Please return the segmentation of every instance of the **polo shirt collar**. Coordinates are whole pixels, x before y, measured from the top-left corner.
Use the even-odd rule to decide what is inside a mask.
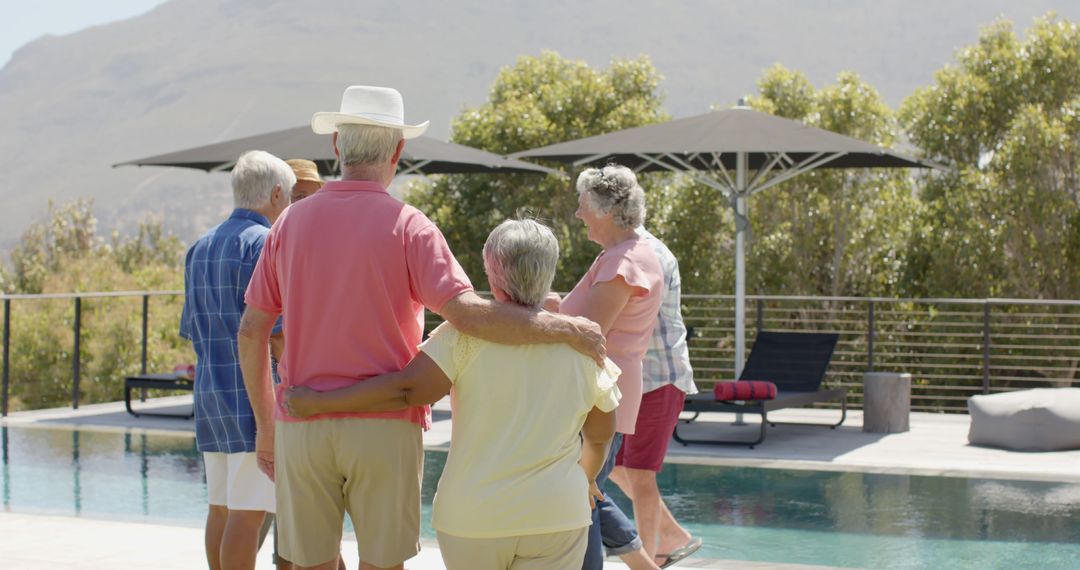
[[[230,219],[244,219],[253,221],[267,228],[271,227],[270,221],[267,217],[252,210],[243,208],[236,208],[230,215]]]
[[[341,192],[347,192],[358,191],[369,192],[388,193],[382,184],[372,181],[348,180],[337,180],[335,181],[328,181],[320,191]]]

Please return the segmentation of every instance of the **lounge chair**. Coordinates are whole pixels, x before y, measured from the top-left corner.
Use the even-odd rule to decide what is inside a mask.
[[[767,426],[776,426],[779,422],[769,421],[767,414],[778,409],[800,407],[815,403],[837,400],[841,401],[841,418],[836,424],[810,424],[782,422],[793,425],[826,425],[834,429],[846,420],[846,388],[822,390],[821,385],[838,340],[838,335],[830,333],[778,332],[760,331],[757,336],[745,366],[739,378],[740,381],[754,380],[771,382],[777,387],[776,399],[741,401],[717,401],[712,390],[687,397],[683,411],[696,412],[695,417],[685,422],[692,422],[700,412],[719,412],[757,414],[761,416],[761,426],[757,439],[751,440],[690,439],[680,436],[677,425],[673,437],[678,443],[727,444],[747,445],[752,449],[765,439]]]

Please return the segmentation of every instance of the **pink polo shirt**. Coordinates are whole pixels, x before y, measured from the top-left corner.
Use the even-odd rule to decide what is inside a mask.
[[[663,273],[659,260],[650,244],[638,235],[601,252],[587,272],[560,305],[560,313],[577,316],[584,314],[587,295],[591,287],[620,277],[636,290],[616,319],[606,335],[608,356],[622,371],[617,384],[623,396],[616,411],[616,431],[633,435],[642,396],[642,361],[648,347],[664,294]]]
[[[438,313],[447,301],[473,288],[466,274],[457,262],[438,228],[422,212],[391,197],[379,183],[358,181],[331,181],[315,194],[289,207],[272,227],[246,293],[246,303],[271,314],[282,314],[286,349],[277,369],[282,380],[277,390],[300,384],[322,392],[348,386],[374,376],[402,369],[417,353],[422,338],[424,306]],[[395,412],[328,414],[311,418],[350,417],[405,419],[429,428],[431,410],[425,406]],[[279,405],[276,419],[284,421],[305,421],[289,416]]]

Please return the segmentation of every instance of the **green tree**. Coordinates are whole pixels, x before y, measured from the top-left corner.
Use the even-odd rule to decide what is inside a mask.
[[[513,66],[501,70],[491,89],[488,102],[476,108],[466,109],[452,122],[451,141],[500,154],[509,153],[664,120],[659,89],[660,77],[647,58],[613,61],[606,70],[593,69],[584,62],[565,59],[548,50],[535,57],[520,57]],[[572,186],[576,171],[552,164],[566,176],[543,176],[528,174],[483,175],[453,175],[441,177],[431,184],[417,183],[408,188],[405,200],[421,209],[440,227],[462,265],[479,288],[485,287],[481,250],[489,231],[502,220],[522,214],[534,215],[550,224],[559,240],[561,253],[555,288],[569,291],[589,266],[600,248],[588,242],[583,226],[573,215],[577,207],[577,195]]]
[[[762,238],[756,256],[760,256],[760,267],[784,267],[783,271],[760,275],[757,281],[763,291],[792,294],[876,296],[893,296],[902,265],[902,253],[918,208],[909,171],[893,169],[816,170],[778,186],[777,191],[758,200],[757,216],[751,219]],[[818,90],[807,86],[805,78],[790,78],[794,72],[775,66],[761,80],[762,97],[753,101],[769,112],[878,145],[891,148],[896,140],[897,125],[892,112],[875,89],[850,72],[840,72],[834,84]]]
[[[1008,21],[1000,20],[983,30],[979,42],[958,52],[955,63],[938,72],[934,85],[919,90],[901,104],[900,116],[915,143],[928,158],[947,164],[951,171],[931,175],[921,187],[921,196],[926,206],[909,247],[910,255],[903,288],[914,295],[957,296],[1000,296],[1034,298],[1077,298],[1080,294],[1080,264],[1076,264],[1080,232],[1080,132],[1077,115],[1080,110],[1080,27],[1050,15],[1037,20],[1021,41]]]
[[[811,171],[755,196],[749,201],[750,239],[747,251],[747,290],[753,293],[819,295],[892,295],[902,270],[903,252],[918,207],[908,172],[885,169],[861,170]],[[835,84],[816,90],[803,74],[778,65],[766,71],[758,82],[759,94],[749,99],[749,105],[758,110],[889,147],[896,139],[896,123],[892,113],[876,91],[852,73],[839,73]],[[686,290],[698,293],[732,292],[734,285],[734,223],[729,204],[717,191],[688,181],[663,194],[673,201],[665,218],[660,223],[660,234],[680,260]]]
[[[20,242],[10,254],[11,272],[7,279],[9,292],[32,293],[41,293],[47,276],[60,270],[68,260],[82,258],[91,253],[98,244],[95,235],[97,221],[91,213],[92,201],[81,199],[58,207],[50,199],[48,210],[48,222],[31,224],[23,234]]]
[[[183,245],[156,222],[143,222],[134,236],[121,236],[114,231],[109,245],[96,235],[97,222],[86,199],[59,206],[50,204],[50,218],[31,225],[11,254],[10,269],[3,269],[6,293],[57,293],[144,290],[177,290],[183,287],[182,259]],[[20,299],[12,301],[11,409],[16,410],[64,405],[71,398],[74,304],[71,299]],[[87,298],[82,301],[80,345],[81,384],[80,397],[82,402],[114,401],[120,397],[123,377],[141,370],[141,299],[137,297],[119,298]],[[182,297],[153,297],[150,306],[148,367],[153,370],[169,369],[177,363],[195,361],[189,344],[178,337],[177,330]]]

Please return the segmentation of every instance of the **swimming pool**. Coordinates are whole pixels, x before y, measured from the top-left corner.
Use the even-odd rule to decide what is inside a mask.
[[[706,542],[701,555],[711,558],[871,568],[1076,568],[1080,562],[1080,484],[726,467],[675,464],[666,466],[658,481],[675,515]],[[58,429],[2,427],[2,498],[4,511],[130,520],[200,526],[206,515],[206,494],[201,459],[190,436],[150,435]],[[428,452],[425,468],[423,533],[431,539],[430,504],[446,455],[440,452]],[[631,512],[623,496],[614,490],[611,494]]]

